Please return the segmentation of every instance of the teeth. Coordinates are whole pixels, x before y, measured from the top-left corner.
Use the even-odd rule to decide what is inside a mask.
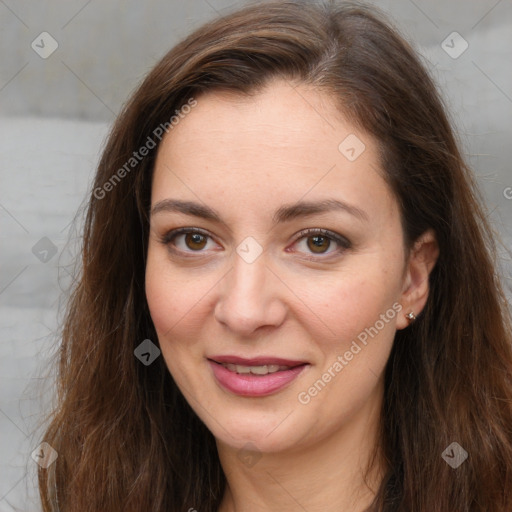
[[[247,374],[251,373],[257,375],[265,375],[269,373],[274,373],[278,371],[288,370],[290,368],[287,366],[282,366],[271,364],[272,365],[250,366],[237,365],[229,363],[222,363],[222,365],[231,371],[241,374]]]

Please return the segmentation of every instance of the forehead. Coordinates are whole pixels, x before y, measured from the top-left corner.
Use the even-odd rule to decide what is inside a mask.
[[[376,143],[374,139],[345,120],[336,107],[334,99],[324,92],[306,85],[293,85],[285,81],[274,81],[259,93],[249,96],[223,92],[209,92],[198,97],[196,106],[175,125],[164,138],[159,148],[155,169],[152,194],[152,204],[171,195],[199,198],[204,201],[211,199],[224,208],[243,202],[248,205],[275,208],[279,203],[296,201],[305,196],[309,199],[323,199],[337,195],[345,201],[366,205],[370,208],[378,206],[392,209],[394,201],[383,178],[380,168]],[[230,203],[221,203],[223,197]]]
[[[305,85],[295,86],[285,81],[276,80],[267,85],[262,91],[256,94],[244,95],[226,91],[215,91],[201,95],[197,100],[198,105],[165,137],[163,145],[173,150],[178,158],[184,145],[203,148],[212,157],[227,151],[242,160],[244,156],[254,158],[252,167],[268,160],[267,155],[272,156],[281,154],[291,161],[294,153],[298,161],[302,155],[314,155],[328,149],[330,156],[338,154],[336,139],[343,134],[343,127],[339,126],[341,118],[332,98],[326,94]],[[336,127],[339,132],[332,141],[332,132]]]

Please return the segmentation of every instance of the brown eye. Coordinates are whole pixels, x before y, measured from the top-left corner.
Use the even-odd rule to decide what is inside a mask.
[[[199,250],[203,249],[206,245],[207,241],[207,237],[199,233],[186,233],[185,236],[185,243],[188,248],[192,250]]]
[[[161,242],[170,249],[175,252],[184,253],[206,253],[216,245],[211,236],[205,232],[200,231],[196,228],[181,228],[179,229],[170,231],[161,238]]]
[[[296,250],[292,252],[299,252],[309,256],[311,260],[311,255],[318,256],[316,260],[326,259],[327,256],[341,256],[341,254],[352,246],[351,242],[345,237],[335,232],[320,228],[309,228],[300,232],[294,245]]]
[[[307,247],[314,253],[321,254],[325,252],[329,249],[331,243],[330,239],[324,236],[315,235],[315,236],[308,237]]]

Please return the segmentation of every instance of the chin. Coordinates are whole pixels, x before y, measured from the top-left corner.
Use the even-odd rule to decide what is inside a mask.
[[[300,428],[296,421],[292,423],[286,421],[287,413],[276,417],[269,415],[267,421],[261,420],[262,412],[255,412],[254,415],[244,413],[243,422],[234,412],[232,417],[217,417],[217,421],[208,421],[207,426],[218,442],[238,450],[247,449],[247,443],[255,446],[259,451],[269,453],[283,451],[297,446],[301,441]]]

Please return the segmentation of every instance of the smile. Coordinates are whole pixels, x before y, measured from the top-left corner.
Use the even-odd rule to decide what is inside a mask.
[[[230,363],[222,363],[222,366],[233,372],[240,374],[246,374],[250,373],[256,375],[265,375],[270,373],[274,373],[280,371],[285,371],[291,368],[288,366],[271,365],[251,366],[237,365]]]
[[[308,363],[298,362],[290,362],[290,364],[277,364],[274,362],[271,364],[237,364],[234,362],[224,362],[208,359],[215,380],[221,388],[237,395],[247,397],[261,397],[276,393],[282,390],[298,377],[306,368],[310,366]]]

